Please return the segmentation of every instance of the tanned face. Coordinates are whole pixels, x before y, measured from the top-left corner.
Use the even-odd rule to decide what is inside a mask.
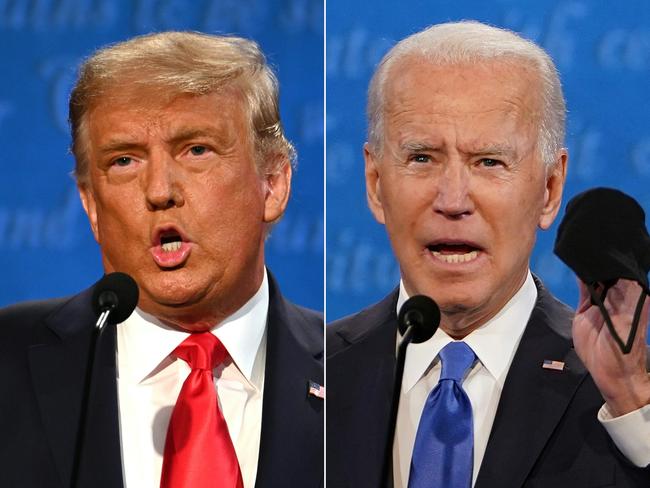
[[[81,197],[101,252],[105,272],[122,271],[134,277],[140,289],[139,308],[184,330],[204,330],[214,325],[243,305],[258,290],[263,277],[265,232],[268,224],[282,215],[289,195],[291,172],[289,164],[273,176],[257,170],[254,145],[243,96],[234,88],[203,95],[180,95],[168,100],[127,89],[125,92],[103,97],[87,114],[86,146],[89,163],[88,183],[80,185]]]

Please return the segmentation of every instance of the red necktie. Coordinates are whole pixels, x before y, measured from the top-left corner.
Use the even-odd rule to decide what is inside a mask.
[[[172,354],[188,363],[191,368],[191,372],[183,384],[171,416],[165,446],[160,488],[243,488],[242,476],[236,455],[223,414],[219,408],[212,370],[226,358],[227,352],[219,340],[210,331],[192,334],[176,348]]]

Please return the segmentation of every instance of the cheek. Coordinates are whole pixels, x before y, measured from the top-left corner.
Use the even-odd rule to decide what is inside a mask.
[[[495,247],[505,260],[512,262],[527,261],[535,241],[540,209],[539,199],[533,194],[526,195],[513,195],[507,206],[501,205],[498,210],[492,213],[492,217],[497,235],[497,240]]]
[[[123,195],[117,194],[113,194],[109,199],[104,196],[97,197],[97,220],[100,231],[106,232],[125,225],[129,221],[129,217],[133,217],[135,210],[123,204],[124,200]]]
[[[237,178],[227,182],[214,180],[196,184],[192,186],[192,190],[187,195],[187,205],[193,209],[190,214],[194,214],[197,219],[201,219],[203,225],[213,233],[236,233],[238,229],[254,221],[261,220],[261,215],[263,211],[264,199],[262,184],[256,176],[255,178]]]
[[[435,196],[435,186],[434,182],[416,178],[406,178],[395,175],[387,175],[384,180],[387,184],[382,185],[382,204],[387,220],[387,226],[389,221],[396,227],[408,227],[416,224],[419,219],[427,216],[432,210],[432,203]]]
[[[97,197],[97,215],[98,241],[106,258],[115,265],[123,266],[127,263],[140,262],[148,251],[150,244],[150,221],[145,201],[140,189],[131,185],[102,187]]]
[[[521,226],[529,230],[530,233],[534,233],[538,225],[545,203],[545,190],[542,185],[536,181],[530,181],[531,184],[527,186],[527,190],[520,195],[517,205],[521,209],[520,213]]]

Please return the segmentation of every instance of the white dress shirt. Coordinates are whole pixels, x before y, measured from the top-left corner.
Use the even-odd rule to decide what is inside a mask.
[[[472,487],[474,486],[485,451],[506,377],[516,351],[537,299],[537,290],[530,271],[523,285],[497,315],[463,339],[474,351],[478,360],[465,378],[463,387],[469,398],[473,410],[474,450]],[[422,344],[412,344],[407,348],[393,451],[394,488],[407,488],[412,452],[420,418],[426,399],[438,382],[442,370],[438,354],[443,347],[454,340],[439,328],[432,338]],[[598,416],[614,441],[627,458],[640,467],[650,464],[650,405],[624,416],[612,419],[604,405]],[[404,285],[400,283],[397,313],[408,298]]]
[[[166,435],[171,414],[182,385],[190,372],[187,362],[169,356],[175,348],[188,337],[189,333],[166,326],[154,317],[137,309],[128,319],[117,327],[117,339],[118,391],[122,460],[125,488],[159,488]],[[255,485],[260,442],[266,349],[266,326],[269,298],[266,270],[262,284],[257,292],[244,306],[213,329],[212,333],[218,337],[231,357],[213,371],[220,405],[239,461],[245,488],[251,488]]]

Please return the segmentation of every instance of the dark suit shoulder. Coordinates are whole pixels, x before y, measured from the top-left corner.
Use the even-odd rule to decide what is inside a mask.
[[[278,284],[271,272],[267,269],[269,286],[269,323],[276,331],[278,326],[292,337],[295,345],[306,351],[320,362],[321,368],[323,361],[324,340],[323,317],[319,312],[294,304],[282,295]]]
[[[15,344],[17,340],[23,342],[32,337],[34,329],[44,323],[46,319],[67,304],[73,297],[65,297],[63,298],[24,302],[16,304],[0,309],[0,344],[8,345]]]
[[[44,318],[63,305],[73,297],[65,297],[61,298],[29,301],[17,303],[0,309],[0,320],[3,325],[8,322],[19,320],[31,320]]]
[[[534,280],[538,291],[538,296],[533,313],[537,321],[545,324],[556,334],[564,339],[572,342],[572,321],[575,313],[573,309],[558,299],[551,293],[547,290],[541,281],[537,276],[533,275]]]
[[[382,331],[382,326],[386,327],[388,322],[396,324],[396,308],[398,293],[398,289],[396,289],[380,301],[356,313],[332,322],[326,327],[326,336],[328,352],[328,358],[333,356],[345,350],[351,345],[371,338],[376,334]]]
[[[333,322],[326,328],[327,340],[327,461],[326,465],[328,486],[345,487],[381,487],[382,465],[388,429],[395,359],[396,333],[397,328],[396,309],[398,291],[395,290],[381,301],[357,313]]]
[[[324,325],[323,314],[317,311],[297,305],[287,300],[285,300],[288,315],[295,321],[300,323],[299,331],[300,329],[299,339],[301,343],[311,350],[320,350],[322,357],[324,334],[323,329]]]
[[[290,310],[290,312],[296,316],[300,316],[305,323],[308,324],[311,329],[319,329],[322,336],[323,315],[322,313],[293,303],[285,299],[285,302]]]

